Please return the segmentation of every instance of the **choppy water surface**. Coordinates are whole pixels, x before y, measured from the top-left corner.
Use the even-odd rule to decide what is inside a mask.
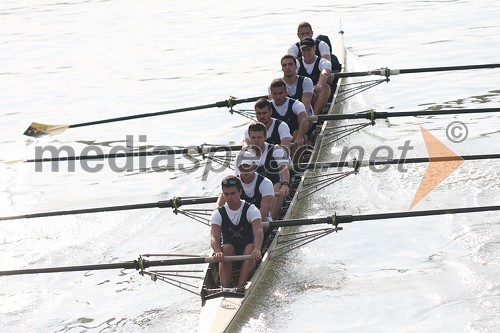
[[[214,103],[232,96],[241,98],[265,95],[269,82],[280,75],[279,59],[296,37],[296,25],[304,19],[312,23],[315,32],[334,36],[340,27],[345,31],[349,69],[402,68],[498,63],[500,5],[494,1],[338,1],[334,4],[310,0],[307,10],[285,1],[240,3],[227,1],[178,3],[161,1],[73,1],[65,3],[44,0],[1,3],[0,57],[0,144],[3,162],[34,157],[37,146],[71,147],[77,154],[90,145],[108,153],[113,147],[126,145],[127,135],[132,136],[137,147],[198,145],[203,143],[238,144],[248,120],[222,109],[209,109],[117,123],[69,129],[60,135],[35,139],[21,135],[32,121],[53,124],[71,124],[107,118]],[[366,222],[345,225],[344,230],[298,249],[273,264],[240,322],[240,330],[247,332],[496,332],[500,326],[500,221],[498,212]],[[196,331],[200,306],[199,297],[165,284],[153,282],[129,269],[0,278],[0,320],[3,332],[129,332]],[[166,210],[152,209],[0,222],[2,269],[28,268],[118,262],[136,259],[140,253],[209,253],[208,227]],[[188,172],[140,172],[141,165],[134,159],[131,172],[115,172],[125,161],[113,165],[101,160],[101,172],[85,172],[78,163],[73,173],[62,163],[59,172],[51,172],[48,165],[39,173],[31,163],[0,164],[0,208],[2,216],[37,212],[153,202],[179,196],[217,195],[219,179],[232,171],[210,172],[206,180],[201,169]],[[482,70],[401,75],[344,103],[343,113],[366,110],[401,111],[456,107],[464,108],[499,107],[499,70]],[[459,155],[498,153],[498,114],[386,119],[329,147],[322,155],[326,161],[339,158],[343,146],[361,145],[368,156],[379,146],[399,147],[409,140],[413,148],[408,157],[428,156],[419,127],[424,127]],[[301,217],[336,214],[369,214],[407,210],[427,166],[414,164],[402,173],[395,166],[382,173],[367,169],[308,197]],[[494,205],[500,202],[499,164],[496,160],[466,161],[413,209],[417,210]],[[448,142],[445,129],[452,120],[464,121],[470,131],[467,140],[459,144]]]

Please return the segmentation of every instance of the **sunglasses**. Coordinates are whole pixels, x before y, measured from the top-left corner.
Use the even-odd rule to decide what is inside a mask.
[[[223,186],[230,185],[234,185],[238,184],[238,180],[234,178],[230,178],[228,179],[224,179],[222,180],[222,184]]]

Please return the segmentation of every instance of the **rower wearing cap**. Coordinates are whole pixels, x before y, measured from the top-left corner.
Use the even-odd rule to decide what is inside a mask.
[[[253,150],[257,158],[257,167],[255,171],[259,174],[265,176],[273,183],[275,198],[271,210],[271,216],[273,220],[278,218],[281,208],[289,192],[290,173],[288,168],[289,160],[287,153],[280,145],[273,145],[265,142],[266,134],[267,130],[264,124],[258,122],[250,125],[248,129],[250,142],[249,149]]]
[[[239,176],[242,186],[242,193],[241,198],[247,202],[255,205],[261,213],[262,222],[271,220],[270,210],[271,210],[274,199],[274,190],[272,182],[267,178],[255,172],[257,168],[257,163],[259,159],[253,150],[249,149],[239,154],[236,160],[236,166],[239,172]],[[217,208],[225,204],[225,200],[222,194],[217,201]]]
[[[211,217],[210,223],[211,227],[211,246],[214,252],[214,257],[216,261],[220,263],[219,268],[221,287],[225,288],[229,288],[233,287],[232,279],[233,268],[231,262],[224,262],[224,256],[243,255],[252,255],[252,260],[243,260],[238,280],[237,287],[243,288],[255,269],[256,261],[261,259],[261,248],[263,241],[263,231],[261,215],[258,209],[253,205],[246,202],[240,198],[242,193],[242,187],[240,179],[232,174],[224,178],[221,183],[222,193],[225,199],[225,204],[214,211]]]
[[[330,77],[332,65],[330,61],[315,55],[316,48],[315,39],[307,37],[300,41],[300,48],[303,56],[297,59],[299,66],[297,74],[303,76],[307,76],[313,81],[314,87],[314,94],[318,95],[314,108],[315,115],[320,113],[325,107],[331,95],[331,89],[328,83]]]

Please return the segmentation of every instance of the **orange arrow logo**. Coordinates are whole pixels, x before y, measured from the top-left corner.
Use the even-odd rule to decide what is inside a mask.
[[[421,132],[423,136],[429,156],[430,162],[416,192],[412,202],[410,206],[410,210],[428,194],[435,188],[457,168],[462,164],[464,160],[447,147],[433,135],[421,126],[420,125]],[[443,157],[445,156],[457,158],[449,161],[436,161],[435,159],[439,157]]]

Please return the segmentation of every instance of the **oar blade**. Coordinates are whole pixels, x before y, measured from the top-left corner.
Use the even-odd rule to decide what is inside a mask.
[[[50,135],[57,134],[61,133],[71,126],[67,125],[52,125],[44,124],[33,122],[23,134],[27,136],[36,137],[40,137],[46,135]]]

